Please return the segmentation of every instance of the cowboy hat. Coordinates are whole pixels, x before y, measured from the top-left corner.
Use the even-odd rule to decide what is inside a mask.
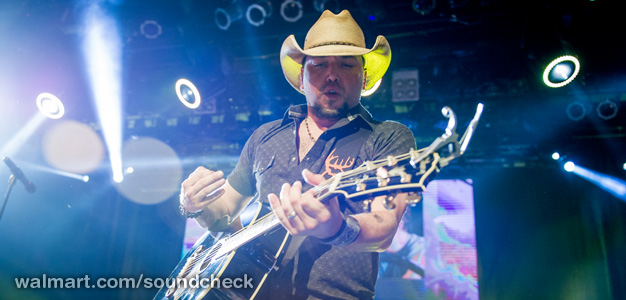
[[[385,37],[378,36],[374,45],[371,49],[366,48],[364,35],[361,29],[348,11],[344,10],[336,16],[327,9],[307,33],[304,44],[304,51],[297,43],[294,35],[290,35],[284,42],[281,48],[280,59],[283,72],[288,82],[299,92],[304,93],[300,90],[302,61],[305,56],[364,56],[364,68],[367,72],[367,79],[364,90],[368,91],[382,78],[389,66],[391,58],[391,52],[389,44]]]

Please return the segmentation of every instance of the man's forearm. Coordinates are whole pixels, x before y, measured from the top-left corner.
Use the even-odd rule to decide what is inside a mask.
[[[398,228],[399,222],[403,215],[407,205],[404,200],[404,196],[398,195],[394,201],[396,207],[391,210],[386,210],[382,204],[382,198],[377,198],[372,204],[372,211],[369,213],[364,213],[352,215],[360,224],[361,230],[357,239],[345,248],[356,251],[363,252],[381,252],[385,250],[389,247]]]

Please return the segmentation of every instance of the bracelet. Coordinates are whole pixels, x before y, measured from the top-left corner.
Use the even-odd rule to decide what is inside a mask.
[[[350,244],[355,241],[358,237],[361,231],[361,227],[357,219],[349,215],[348,216],[344,215],[343,219],[342,224],[339,230],[335,235],[325,239],[319,239],[321,243],[328,244],[334,246],[345,246]]]
[[[180,204],[179,207],[180,213],[187,218],[196,218],[202,214],[204,210],[200,210],[195,212],[189,212],[185,210],[182,204]]]

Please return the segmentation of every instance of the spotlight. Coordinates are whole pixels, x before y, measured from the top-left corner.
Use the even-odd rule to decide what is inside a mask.
[[[623,169],[626,170],[626,163],[623,164]]]
[[[564,164],[564,170],[568,172],[570,172],[574,171],[575,167],[575,164],[571,161],[569,161]]]
[[[574,121],[578,121],[582,119],[583,119],[586,114],[586,110],[584,105],[580,102],[576,101],[569,104],[566,111],[569,119]]]
[[[578,74],[580,70],[580,64],[577,58],[573,56],[568,55],[559,57],[554,60],[548,65],[544,71],[543,76],[543,80],[546,85],[553,88],[556,88],[564,86],[570,83]]]
[[[224,8],[217,8],[214,13],[215,22],[218,27],[222,30],[227,30],[232,23],[242,18],[243,16],[242,10],[240,6],[233,1],[231,5]]]
[[[366,97],[371,95],[380,87],[382,80],[382,78],[380,78],[375,84],[373,87],[368,90],[362,92],[361,96]]]
[[[36,100],[36,104],[40,112],[47,117],[53,119],[58,119],[63,116],[65,111],[64,106],[60,99],[54,95],[49,93],[42,93],[38,95]]]
[[[161,25],[157,22],[153,20],[145,20],[140,26],[140,31],[142,35],[149,39],[154,39],[161,35],[162,33],[162,29]]]
[[[558,152],[554,152],[552,155],[552,159],[554,160],[558,160],[560,158],[560,154]]]
[[[175,90],[179,100],[187,107],[191,109],[195,109],[200,106],[201,100],[200,94],[198,90],[193,83],[186,79],[181,78],[176,82],[175,86]]]
[[[300,0],[285,0],[281,5],[281,10],[280,10],[282,18],[286,21],[291,23],[296,22],[302,18],[303,14],[303,7]]]
[[[601,118],[605,120],[613,119],[617,114],[619,109],[618,105],[613,101],[609,99],[607,99],[600,103],[599,103],[596,109],[597,115]]]
[[[259,1],[256,3],[254,3],[248,6],[246,14],[246,18],[251,25],[258,27],[264,24],[265,19],[271,16],[273,10],[272,7],[271,2],[267,1]]]
[[[82,179],[84,183],[85,182],[88,182],[89,180],[90,179],[88,175],[84,175]]]
[[[113,178],[114,182],[119,183],[121,183],[122,182],[124,178],[123,175],[119,174],[114,174]]]

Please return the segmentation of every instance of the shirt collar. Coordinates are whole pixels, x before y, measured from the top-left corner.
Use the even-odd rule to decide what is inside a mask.
[[[372,126],[381,122],[374,120],[369,112],[359,103],[358,105],[349,111],[347,116],[341,119],[330,128],[328,129],[333,129],[345,126],[353,121],[358,120],[363,120],[365,125],[366,123],[370,130],[374,127]],[[307,115],[307,108],[306,104],[300,104],[302,105],[291,106],[287,111],[284,116],[282,121],[281,126],[285,125],[293,120],[294,121],[300,121],[304,119]]]

